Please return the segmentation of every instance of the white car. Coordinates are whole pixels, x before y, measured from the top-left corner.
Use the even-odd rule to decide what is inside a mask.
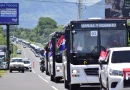
[[[11,74],[13,70],[14,71],[19,71],[20,72],[21,70],[23,74],[24,72],[24,64],[22,58],[12,58],[10,62],[9,69]]]
[[[31,73],[32,71],[31,61],[27,58],[23,58],[24,65],[24,69],[27,70],[29,70]]]
[[[21,54],[21,50],[19,49],[15,52],[17,52],[17,54]]]
[[[118,48],[110,48],[107,53],[105,60],[99,60],[100,64],[99,71],[99,78],[101,86],[101,90],[103,89],[108,90],[130,90],[130,47],[122,47]]]
[[[41,56],[39,54],[35,53],[35,56],[37,57]]]
[[[26,48],[25,44],[23,47],[24,48]]]

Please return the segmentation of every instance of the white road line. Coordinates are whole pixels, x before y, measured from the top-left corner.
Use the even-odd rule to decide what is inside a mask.
[[[58,90],[56,87],[52,86],[51,86],[54,90]]]
[[[39,75],[38,75],[41,79],[48,83],[48,81]]]
[[[37,73],[33,70],[32,68],[33,73]]]

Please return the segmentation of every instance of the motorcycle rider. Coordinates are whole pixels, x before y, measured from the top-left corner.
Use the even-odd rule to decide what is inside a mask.
[[[43,65],[44,65],[44,60],[45,59],[41,60],[40,64]]]
[[[44,58],[43,60],[41,60],[40,65],[40,69],[43,73],[45,70],[45,63]]]

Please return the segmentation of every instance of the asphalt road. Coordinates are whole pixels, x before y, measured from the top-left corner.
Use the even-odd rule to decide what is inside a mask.
[[[32,68],[33,68],[32,72],[27,71],[24,73],[15,72],[11,73],[7,72],[8,73],[1,78],[0,79],[0,90],[68,90],[64,88],[64,86],[63,82],[57,83],[51,82],[50,80],[50,76],[48,76],[44,73],[40,72],[39,67],[40,69],[39,63],[40,61],[39,57],[35,57],[34,53],[29,49],[31,48],[26,47],[28,48],[23,48],[23,46],[21,45],[19,45],[22,51],[21,57],[24,58],[29,58],[31,60],[32,64]],[[91,90],[93,89],[91,88],[81,87],[80,86],[79,90]],[[98,90],[99,90],[99,88],[96,88],[92,90]]]

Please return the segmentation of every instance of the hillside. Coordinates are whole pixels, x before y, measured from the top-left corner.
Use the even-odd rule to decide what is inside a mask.
[[[38,21],[38,18],[41,17],[49,17],[55,20],[58,24],[59,25],[63,25],[67,23],[71,20],[73,20],[77,19],[78,15],[78,4],[70,3],[58,3],[42,2],[35,2],[39,0],[31,0],[33,1],[29,0],[1,0],[2,3],[7,3],[5,2],[12,3],[19,3],[20,9],[19,7],[20,15],[19,13],[20,17],[20,21],[19,25],[20,27],[29,28],[34,28],[36,25]],[[88,3],[84,5],[82,11],[82,19],[86,19],[90,17],[96,17],[94,16],[100,17],[104,17],[104,5],[97,4],[100,3],[104,3],[104,0],[83,0],[83,3]],[[54,1],[61,2],[76,2],[79,0],[42,0],[45,1],[52,1],[56,2]]]

